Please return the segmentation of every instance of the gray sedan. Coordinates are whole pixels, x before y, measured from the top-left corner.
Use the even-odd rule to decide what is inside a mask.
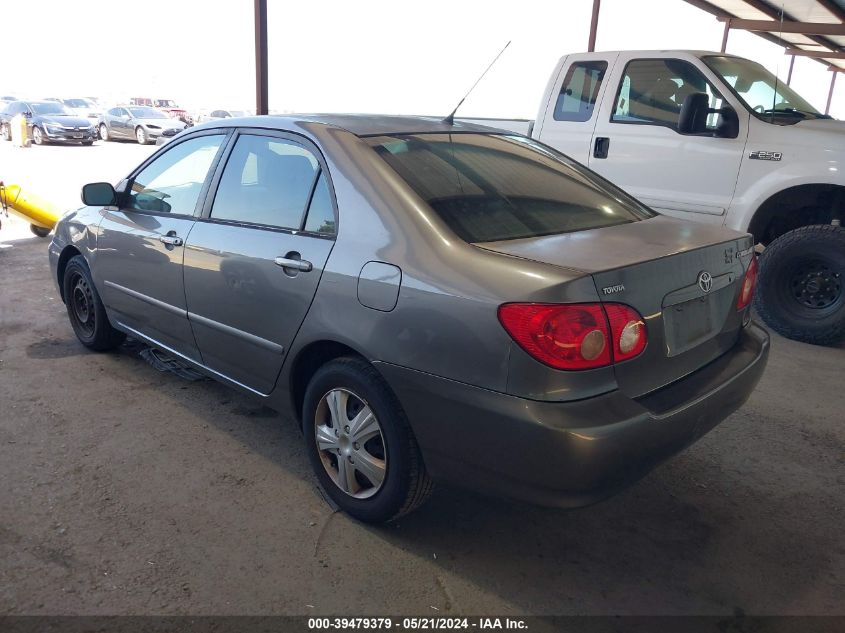
[[[84,207],[63,217],[56,228],[49,259],[74,332],[83,344],[97,351],[114,349],[128,334],[298,420],[316,476],[330,498],[345,511],[363,521],[388,521],[421,505],[437,480],[547,505],[576,506],[594,502],[637,480],[656,464],[689,445],[742,405],[760,378],[768,357],[768,336],[750,320],[756,268],[750,235],[661,216],[572,160],[528,138],[478,126],[421,118],[344,116],[250,118],[197,126],[163,147],[116,186],[98,182],[83,188]]]
[[[162,134],[181,131],[186,127],[185,123],[162,112],[153,108],[145,106],[117,106],[107,110],[103,115],[98,125],[99,137],[105,141],[120,139],[130,139],[135,140],[140,144],[145,144],[156,141]]]

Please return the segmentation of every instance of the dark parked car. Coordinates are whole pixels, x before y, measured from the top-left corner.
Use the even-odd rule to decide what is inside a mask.
[[[127,139],[133,139],[142,144],[153,142],[166,130],[173,130],[180,131],[186,127],[185,123],[169,116],[163,112],[149,106],[119,106],[107,109],[99,123],[99,137],[104,140]]]
[[[76,116],[69,112],[61,102],[49,101],[16,101],[7,105],[5,109],[0,116],[0,135],[5,140],[11,140],[10,121],[16,115],[21,113],[28,118],[28,134],[36,145],[55,142],[68,143],[80,143],[84,145],[91,145],[96,138],[96,128],[86,119]]]
[[[768,335],[750,320],[756,269],[750,234],[660,216],[585,168],[536,141],[483,127],[422,118],[340,116],[260,117],[209,123],[184,133],[160,149],[116,187],[100,182],[83,188],[85,206],[60,220],[48,255],[76,337],[95,351],[113,349],[129,334],[208,375],[300,420],[315,473],[333,502],[365,522],[389,520],[418,507],[438,480],[545,504],[571,506],[595,502],[636,479],[710,430],[745,401],[763,372],[768,356]]]

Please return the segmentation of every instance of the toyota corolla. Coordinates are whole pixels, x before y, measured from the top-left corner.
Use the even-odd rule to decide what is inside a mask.
[[[749,314],[757,270],[750,235],[661,216],[582,166],[536,141],[484,127],[422,118],[347,116],[261,117],[208,123],[179,135],[116,185],[93,183],[82,190],[85,207],[68,214],[58,223],[50,250],[50,263],[76,337],[93,351],[113,350],[128,334],[298,420],[317,479],[337,506],[364,521],[387,521],[417,508],[438,480],[550,506],[579,506],[605,498],[696,440],[743,404],[762,374],[768,357],[768,337]]]

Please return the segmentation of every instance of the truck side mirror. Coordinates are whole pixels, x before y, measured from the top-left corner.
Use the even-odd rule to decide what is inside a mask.
[[[716,136],[724,138],[736,138],[739,134],[739,118],[736,111],[731,106],[725,106],[719,111],[720,115],[720,120],[716,130]]]
[[[82,200],[85,205],[90,206],[106,206],[113,205],[116,200],[116,191],[110,183],[102,182],[85,184],[82,189]]]
[[[706,132],[707,117],[710,112],[708,95],[704,93],[694,93],[686,96],[682,105],[680,112],[678,124],[678,132],[682,134],[698,134]]]
[[[739,119],[735,110],[727,105],[719,109],[709,108],[709,96],[704,93],[695,93],[689,95],[685,98],[679,115],[678,132],[682,134],[705,134],[711,131],[707,129],[707,119],[709,114],[719,114],[719,121],[717,127],[712,131],[713,135],[722,138],[737,138],[739,131]]]

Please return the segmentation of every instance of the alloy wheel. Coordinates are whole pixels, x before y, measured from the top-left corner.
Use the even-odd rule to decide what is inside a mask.
[[[373,411],[363,399],[347,389],[333,389],[324,395],[316,408],[314,426],[317,448],[322,464],[333,483],[343,492],[358,499],[370,498],[380,490],[387,474],[387,457],[382,429]]]
[[[136,131],[136,136],[138,143],[142,145],[146,143],[146,134],[143,128],[142,127],[138,127]]]

